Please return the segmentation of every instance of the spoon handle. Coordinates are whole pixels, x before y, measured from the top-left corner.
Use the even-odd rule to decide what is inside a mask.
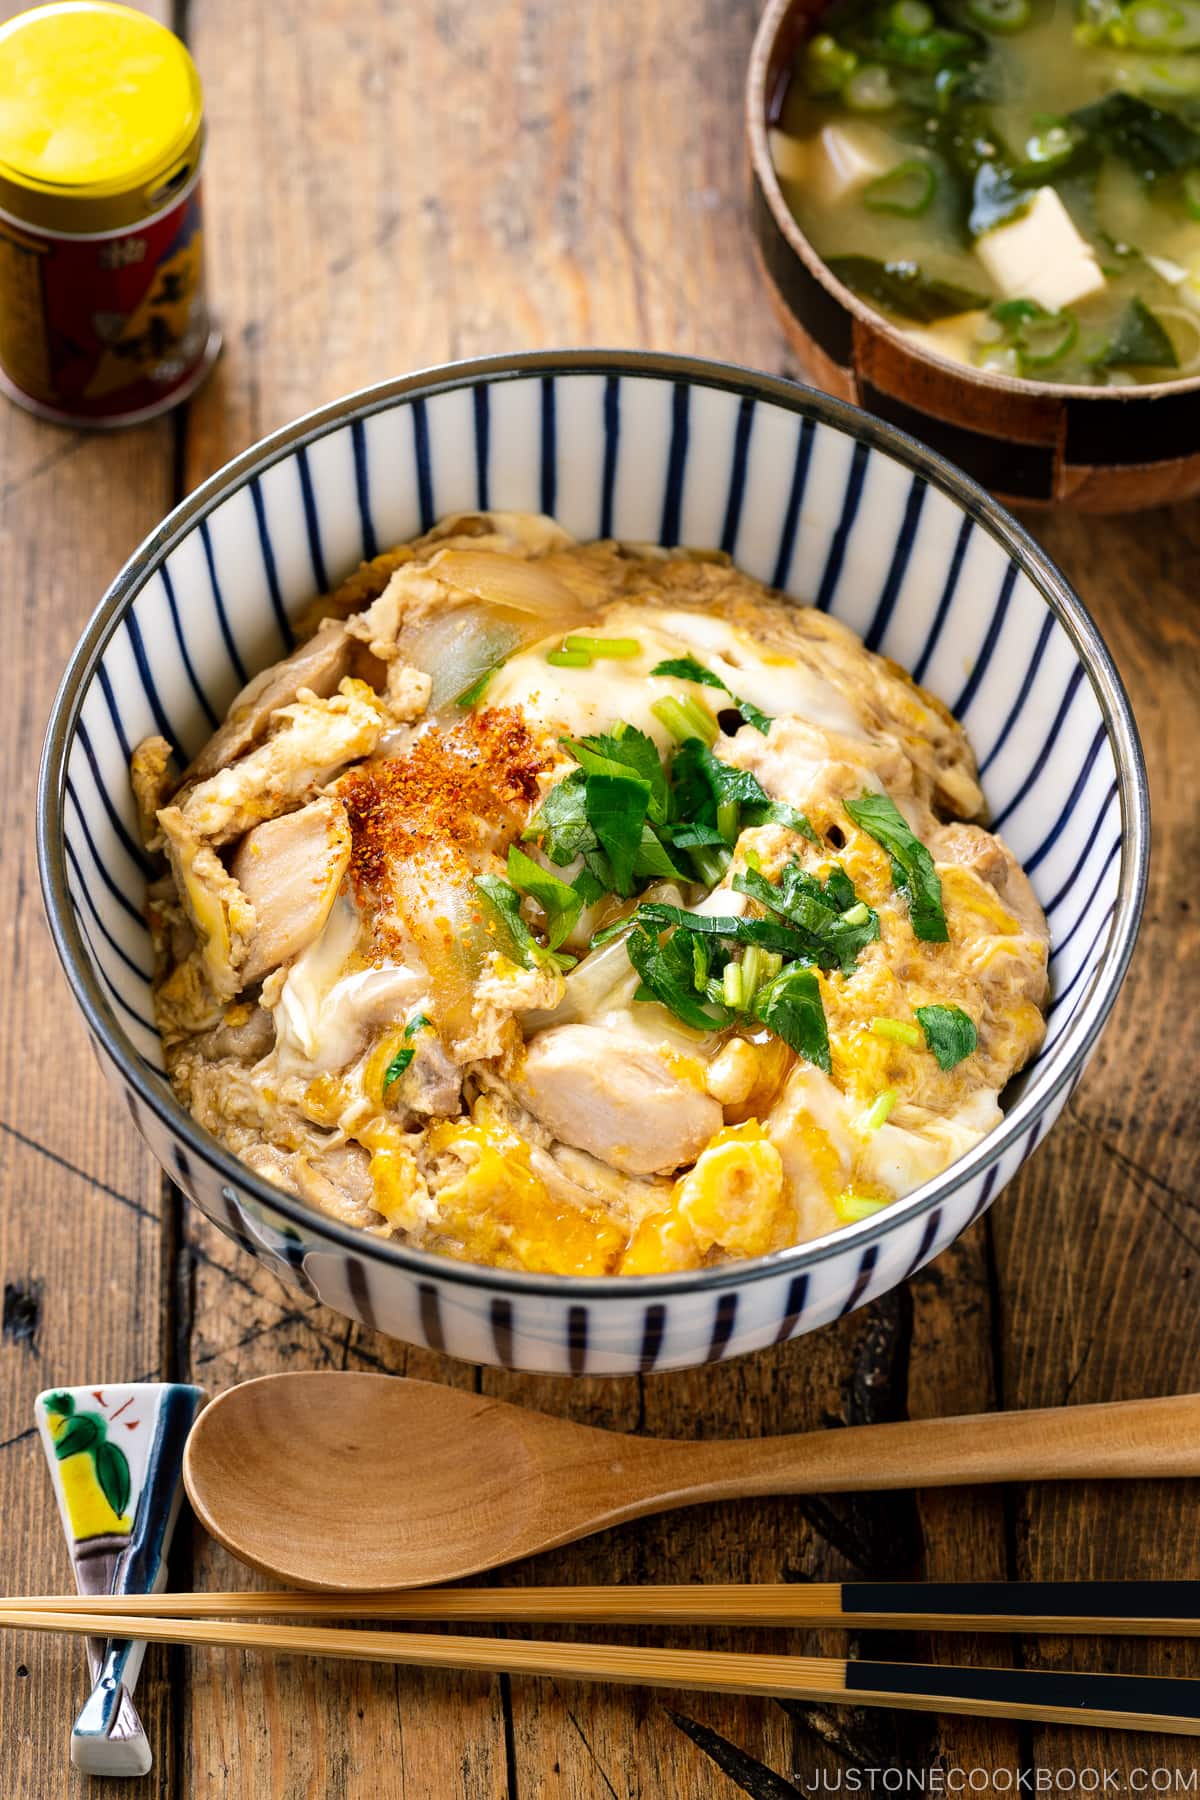
[[[964,1485],[1006,1481],[1200,1476],[1200,1394],[1111,1403],[870,1425],[786,1437],[659,1446],[667,1454],[653,1473],[661,1480],[660,1501],[691,1501],[742,1496]]]

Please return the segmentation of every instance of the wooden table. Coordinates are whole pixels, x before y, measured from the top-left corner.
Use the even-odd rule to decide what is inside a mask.
[[[1200,1388],[1200,1218],[1197,1214],[1198,667],[1200,504],[1114,522],[1051,517],[1033,523],[1096,613],[1131,690],[1150,764],[1156,847],[1140,950],[1093,1067],[1049,1141],[984,1221],[913,1283],[830,1329],[756,1358],[695,1373],[572,1383],[483,1372],[389,1342],[296,1297],[181,1203],[102,1086],[52,954],[37,894],[32,825],[34,767],[49,699],[74,639],[117,566],[177,499],[259,435],[361,383],[459,356],[550,345],[654,346],[792,372],[751,260],[741,142],[741,84],[754,23],[755,0],[612,0],[598,7],[539,1],[179,0],[174,23],[187,31],[206,83],[210,113],[209,262],[228,344],[214,379],[184,412],[112,438],[73,435],[0,407],[0,520],[6,635],[0,672],[3,1038],[0,1409],[0,1562],[7,1592],[63,1587],[70,1579],[30,1410],[40,1387],[94,1379],[192,1378],[212,1391],[285,1366],[388,1370],[456,1383],[611,1426],[687,1436],[766,1433],[948,1412],[1099,1400]],[[993,1791],[1017,1791],[1018,1768],[1197,1771],[1194,1742],[681,1696],[150,1650],[137,1701],[155,1747],[154,1792],[175,1800],[443,1800],[788,1797],[855,1768],[996,1771]],[[746,1503],[693,1511],[624,1528],[512,1573],[547,1581],[1200,1576],[1196,1490],[1166,1483]],[[85,1786],[66,1766],[68,1724],[85,1688],[76,1645],[9,1637],[0,1646],[0,1794],[7,1800],[59,1800]],[[1200,1674],[1200,1647],[1168,1642],[872,1640],[881,1654]],[[176,1585],[234,1585],[250,1578],[204,1540],[179,1546]]]

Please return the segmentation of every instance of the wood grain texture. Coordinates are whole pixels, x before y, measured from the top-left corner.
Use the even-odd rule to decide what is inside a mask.
[[[156,1165],[104,1083],[61,979],[41,910],[34,850],[34,780],[45,715],[77,635],[122,561],[172,502],[174,424],[161,420],[107,440],[46,425],[6,402],[0,404],[0,536],[5,654],[0,663],[0,755],[9,774],[0,797],[0,1017],[0,1272],[3,1282],[0,1387],[0,1578],[6,1587],[31,1575],[65,1589],[73,1580],[33,1419],[34,1394],[56,1383],[157,1378],[164,1353],[163,1261],[170,1235],[162,1229],[162,1182]],[[82,1650],[25,1637],[0,1645],[0,1793],[32,1796],[63,1793],[71,1723],[89,1688]],[[176,1770],[168,1700],[168,1653],[156,1650],[146,1660],[136,1702],[155,1756],[158,1792],[166,1793]],[[3,2],[0,19],[21,9]]]
[[[753,261],[741,143],[741,82],[754,25],[755,0],[614,0],[606,7],[500,0],[483,9],[460,0],[192,0],[180,13],[209,91],[209,274],[229,346],[214,378],[179,419],[112,440],[84,439],[0,410],[0,517],[12,653],[0,675],[9,778],[0,807],[7,884],[0,991],[6,1006],[1,1273],[13,1290],[0,1362],[0,1486],[4,1588],[29,1592],[68,1578],[30,1425],[33,1392],[50,1382],[178,1370],[214,1390],[282,1367],[384,1369],[448,1382],[600,1425],[680,1437],[754,1436],[880,1420],[1200,1389],[1200,1234],[1191,1175],[1197,1164],[1197,759],[1200,508],[1119,520],[1032,519],[1096,613],[1129,684],[1151,764],[1156,840],[1146,927],[1123,1000],[1068,1114],[992,1213],[912,1284],[836,1327],[745,1363],[637,1381],[560,1382],[478,1371],[380,1340],[287,1289],[188,1211],[182,1245],[159,1230],[158,1182],[141,1147],[100,1090],[50,954],[36,899],[30,827],[33,758],[54,679],[106,578],[173,498],[255,437],[351,387],[452,356],[558,344],[646,345],[795,370]],[[139,1701],[157,1751],[156,1792],[183,1800],[787,1800],[855,1766],[1011,1770],[1035,1759],[1052,1769],[1198,1766],[1186,1743],[688,1693],[638,1694],[558,1683],[277,1660],[198,1650],[171,1664],[151,1649]],[[511,1582],[1199,1576],[1195,1483],[1097,1486],[760,1500],[708,1507],[628,1525],[509,1571]],[[82,1694],[81,1662],[66,1646],[29,1637],[0,1646],[0,1795],[45,1800],[83,1791],[64,1769],[69,1702]],[[881,1657],[1101,1667],[1200,1675],[1192,1644],[870,1636],[857,1646]],[[832,1633],[695,1632],[679,1626],[653,1635],[659,1643],[840,1655],[847,1639]],[[209,1543],[179,1556],[179,1586],[244,1587],[253,1579]]]

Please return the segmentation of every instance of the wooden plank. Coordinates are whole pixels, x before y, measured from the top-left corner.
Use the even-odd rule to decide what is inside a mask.
[[[750,261],[741,172],[740,85],[755,8],[703,9],[623,0],[599,12],[505,0],[481,14],[460,4],[397,10],[385,0],[296,0],[266,17],[228,0],[193,6],[194,43],[211,97],[213,278],[231,346],[216,379],[191,407],[186,469],[191,484],[262,432],[362,382],[457,355],[557,343],[655,344],[779,368],[785,355]],[[776,1796],[855,1763],[1009,1769],[1030,1752],[1072,1767],[1080,1740],[978,1722],[786,1711],[768,1704],[332,1671],[245,1664],[197,1657],[185,1728],[190,1795],[503,1795]],[[1062,1178],[1079,1185],[1081,1128],[1068,1121],[994,1215],[910,1287],[834,1330],[748,1363],[633,1383],[537,1381],[486,1373],[485,1390],[614,1426],[678,1433],[762,1432],[1061,1398],[1049,1371],[1073,1369],[1097,1298],[1115,1320],[1112,1347],[1093,1344],[1071,1390],[1078,1399],[1182,1383],[1108,1308],[1116,1292],[1146,1321],[1172,1249],[1144,1231],[1135,1256],[1128,1242],[1129,1183],[1107,1152],[1089,1151],[1107,1209],[1081,1211]],[[927,1574],[941,1578],[1084,1572],[1066,1534],[1085,1523],[1096,1573],[1165,1572],[1150,1538],[1128,1526],[1128,1497],[978,1494],[715,1507],[639,1523],[513,1571],[511,1579],[577,1580]],[[474,1372],[364,1334],[284,1289],[193,1218],[193,1368],[213,1387],[281,1366],[383,1367],[469,1383]],[[1132,628],[1137,612],[1111,559],[1138,539],[1137,525],[1047,525],[1066,563],[1124,614],[1119,646],[1150,705],[1163,671]],[[1073,1111],[1095,1104],[1122,1156],[1133,1113],[1116,1049],[1107,1049]],[[897,1653],[997,1660],[1004,1648],[952,1639],[895,1646]],[[1145,592],[1169,541],[1148,533],[1129,591]],[[1135,1125],[1147,1177],[1146,1219],[1154,1218],[1160,1151]],[[1173,1545],[1183,1501],[1137,1500]],[[200,1548],[197,1579],[232,1583],[238,1574],[218,1552]],[[1159,1086],[1146,1044],[1138,1064],[1147,1121]],[[1140,1567],[1114,1569],[1106,1558],[1137,1537]],[[1162,723],[1161,749],[1178,748],[1184,713]],[[1183,954],[1154,931],[1141,959]],[[1056,1255],[1047,1254],[1045,1212],[1053,1205]],[[1135,1043],[1134,1013],[1109,1045]],[[1172,1312],[1187,1358],[1195,1331]],[[1164,973],[1153,1028],[1166,1031]]]
[[[45,715],[75,639],[113,573],[172,503],[173,425],[165,420],[108,438],[43,425],[6,401],[0,405],[0,561],[5,571],[6,654],[0,667],[0,755],[8,772],[0,802],[5,904],[0,916],[0,1092],[0,1271],[3,1281],[3,1330],[0,1339],[0,1516],[11,1527],[0,1534],[0,1581],[10,1593],[34,1576],[53,1589],[73,1582],[33,1421],[32,1398],[45,1386],[100,1380],[158,1379],[163,1369],[161,1182],[160,1173],[101,1079],[54,956],[41,909],[34,853],[34,778]],[[11,1635],[0,1648],[0,1792],[39,1799],[65,1791],[70,1724],[87,1693],[86,1666],[78,1645]],[[167,1677],[175,1659],[149,1653],[136,1700],[154,1752],[160,1792],[174,1791],[175,1769]]]
[[[1051,519],[1034,525],[1091,606],[1130,691],[1150,770],[1154,839],[1145,922],[1129,977],[1093,1064],[1060,1123],[995,1216],[1005,1403],[1026,1406],[1186,1391],[1200,1387],[1200,1322],[1193,1292],[1200,1268],[1195,1182],[1200,1146],[1194,1075],[1200,1058],[1200,1025],[1195,982],[1200,851],[1195,818],[1200,759],[1195,726],[1200,713],[1200,523],[1195,505],[1129,519]],[[1022,1577],[1196,1578],[1200,1567],[1195,1521],[1200,1483],[1172,1482],[1126,1487],[1040,1488],[1020,1497],[1013,1519],[1013,1545]],[[1030,1733],[1030,1753],[1047,1766],[1115,1768],[1127,1785],[1133,1768],[1197,1771],[1200,1756],[1193,1745],[1137,1734],[1115,1738],[1045,1728]],[[1031,1667],[1096,1667],[1200,1677],[1200,1647],[1186,1643],[1041,1640],[1021,1647]]]

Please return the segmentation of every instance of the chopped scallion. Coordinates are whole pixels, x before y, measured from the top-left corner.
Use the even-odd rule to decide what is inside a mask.
[[[744,952],[741,964],[741,982],[745,1005],[749,1003],[765,979],[764,963],[768,954],[759,945],[750,944]]]
[[[855,112],[873,112],[889,110],[895,103],[897,97],[887,69],[879,64],[869,64],[856,69],[846,82],[842,92],[846,105]]]
[[[847,1224],[856,1222],[871,1216],[884,1209],[891,1203],[887,1200],[870,1198],[857,1195],[850,1188],[838,1194],[834,1202],[834,1209],[840,1221]]]
[[[700,880],[708,887],[714,887],[722,880],[731,859],[729,850],[714,846],[692,848],[688,854]]]
[[[870,1028],[872,1035],[910,1046],[919,1048],[922,1044],[922,1033],[918,1027],[905,1021],[882,1017],[877,1017],[872,1020]]]
[[[898,164],[884,174],[867,183],[862,190],[863,204],[871,211],[892,214],[903,217],[919,217],[929,210],[936,190],[937,180],[935,169],[929,163],[913,157]]]
[[[740,803],[735,799],[720,800],[717,806],[716,820],[717,828],[727,843],[734,844],[738,838],[740,823]]]
[[[849,908],[842,912],[840,916],[843,924],[850,926],[858,926],[866,923],[870,915],[870,910],[864,902],[859,901]]]
[[[711,746],[718,734],[718,726],[714,717],[692,696],[681,698],[668,696],[651,703],[650,711],[678,742],[682,743],[690,739],[698,739],[707,746]]]
[[[1031,0],[967,0],[966,11],[973,22],[988,31],[1005,34],[1020,31],[1029,23],[1032,13]]]
[[[636,638],[623,637],[605,638],[571,633],[564,640],[564,646],[568,651],[584,653],[593,658],[631,659],[639,655],[643,647]]]
[[[877,1132],[888,1119],[898,1100],[898,1091],[894,1088],[888,1088],[879,1094],[869,1108],[862,1115],[859,1122],[862,1130],[866,1132]]]
[[[564,647],[547,652],[545,661],[552,666],[577,668],[590,666],[593,656],[585,649]]]
[[[830,34],[820,33],[809,41],[805,59],[805,84],[809,93],[815,96],[839,93],[858,65],[858,55],[852,50],[843,48]]]

